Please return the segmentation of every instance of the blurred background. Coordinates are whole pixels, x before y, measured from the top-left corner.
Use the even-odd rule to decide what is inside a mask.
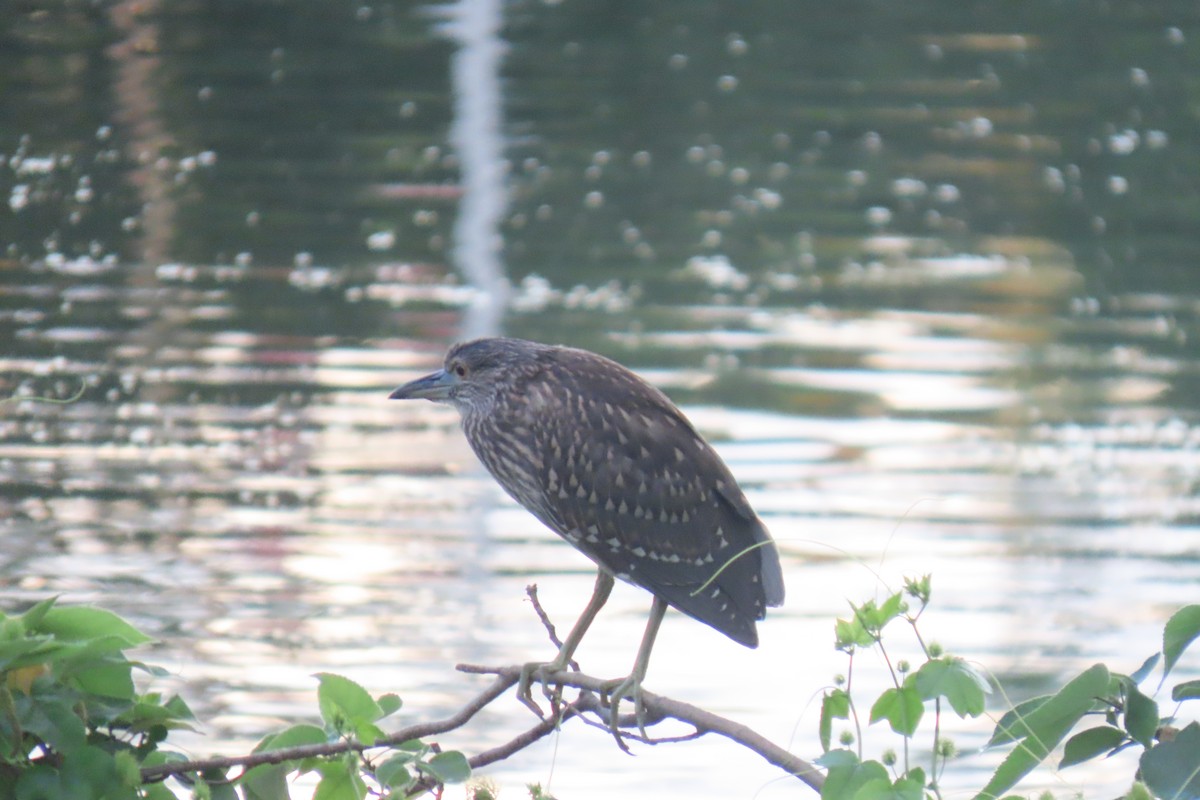
[[[920,573],[934,576],[922,634],[987,669],[1003,686],[989,701],[993,716],[1099,660],[1128,673],[1159,647],[1162,622],[1200,590],[1200,8],[1190,2],[1025,2],[466,0],[448,6],[393,0],[57,0],[0,4],[0,394],[18,399],[0,405],[0,600],[7,611],[52,594],[121,612],[161,641],[144,657],[173,671],[158,687],[183,694],[204,724],[182,742],[194,756],[245,752],[262,734],[316,715],[314,672],[331,670],[405,699],[400,723],[448,715],[485,682],[453,671],[457,661],[508,664],[553,655],[523,593],[531,582],[559,626],[571,624],[592,589],[591,564],[508,500],[474,461],[449,408],[385,400],[389,389],[437,366],[451,341],[493,332],[597,349],[666,389],[722,453],[782,547],[789,600],[762,624],[755,652],[679,615],[667,616],[646,687],[727,714],[807,757],[817,756],[817,697],[847,665],[832,649],[832,618]],[[808,791],[722,739],[620,753],[605,732],[573,725],[486,773],[512,799],[537,780],[561,797],[801,797]],[[626,675],[651,602],[644,592],[620,586],[577,655],[590,674]],[[946,725],[967,759],[951,764],[942,783],[949,798],[981,787],[999,755],[974,755],[993,725],[983,719]],[[1131,757],[1033,776],[1029,790],[1121,792],[1134,771]],[[440,742],[472,751],[499,743],[533,722],[514,701]],[[864,692],[887,685],[882,665],[868,656],[855,665]],[[898,629],[894,652],[915,654],[912,638]]]

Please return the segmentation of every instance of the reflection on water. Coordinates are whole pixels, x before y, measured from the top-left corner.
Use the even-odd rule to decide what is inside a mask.
[[[478,291],[466,315],[461,337],[468,338],[496,335],[507,306],[509,291],[500,254],[502,247],[499,232],[506,205],[504,178],[502,115],[502,92],[499,72],[504,45],[499,36],[502,18],[499,0],[474,0],[453,5],[453,18],[446,31],[454,38],[458,47],[452,66],[456,117],[449,137],[462,162],[463,200],[455,223],[453,263]]]
[[[935,606],[923,620],[926,636],[989,667],[1007,688],[995,711],[1101,659],[1128,671],[1156,647],[1161,623],[1200,583],[1197,280],[1190,66],[1199,36],[1190,7],[1096,7],[1078,42],[1056,6],[1016,19],[980,8],[831,8],[667,3],[621,15],[596,2],[505,7],[503,78],[477,101],[449,86],[480,87],[435,28],[444,19],[411,2],[383,2],[351,9],[246,2],[232,27],[221,4],[171,4],[152,13],[0,10],[0,68],[15,79],[0,93],[0,243],[0,392],[21,399],[0,406],[1,585],[9,607],[54,593],[123,612],[162,640],[146,660],[165,663],[207,726],[187,743],[197,753],[237,751],[265,731],[314,710],[312,673],[329,669],[405,697],[407,720],[450,712],[475,686],[450,668],[457,661],[509,663],[549,654],[523,593],[534,580],[552,617],[567,625],[591,591],[590,564],[516,508],[477,467],[448,408],[385,401],[392,387],[430,368],[496,296],[495,285],[458,279],[452,266],[504,258],[513,286],[505,332],[599,349],[635,368],[673,395],[726,458],[783,548],[790,599],[763,624],[761,649],[751,653],[677,615],[665,623],[647,685],[734,716],[808,756],[816,752],[814,695],[845,665],[830,652],[832,618],[906,574],[933,573]],[[794,795],[769,769],[718,741],[644,750],[635,767],[598,731],[571,729],[495,770],[502,785],[549,781],[561,797]],[[579,653],[591,673],[627,671],[650,604],[645,594],[621,586]],[[1037,779],[1052,790],[1121,791],[1133,767],[1121,760]],[[442,744],[475,748],[501,741],[527,723],[516,704]],[[486,122],[479,152],[449,142],[451,125],[497,102]],[[470,38],[464,2],[456,31],[463,61],[498,42]],[[981,786],[983,767],[951,769],[950,791]],[[987,723],[961,723],[954,733],[965,751],[983,742]],[[697,776],[701,759],[729,767]]]

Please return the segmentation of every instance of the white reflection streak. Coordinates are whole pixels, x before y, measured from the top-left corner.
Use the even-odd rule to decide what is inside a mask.
[[[463,195],[454,231],[453,262],[479,292],[467,310],[462,332],[465,339],[496,334],[508,300],[509,288],[501,258],[500,222],[508,201],[504,184],[500,68],[504,45],[498,34],[501,24],[501,0],[461,0],[452,8],[446,31],[459,45],[451,65],[455,114],[449,137],[461,160]]]

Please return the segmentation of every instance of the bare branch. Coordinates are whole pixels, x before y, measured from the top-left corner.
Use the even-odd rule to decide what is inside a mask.
[[[343,741],[317,745],[307,745],[266,751],[239,757],[221,757],[168,763],[141,769],[142,782],[157,782],[169,776],[219,769],[238,767],[245,769],[264,764],[274,764],[305,758],[335,755],[352,751],[361,752],[369,748],[355,741]],[[463,726],[480,710],[492,702],[514,684],[517,679],[506,674],[497,676],[491,684],[453,715],[443,720],[415,724],[402,729],[376,742],[372,747],[385,747],[446,732]]]
[[[648,720],[675,719],[693,725],[698,736],[708,733],[720,735],[735,741],[819,792],[823,781],[823,774],[816,766],[776,745],[749,727],[693,705],[643,690],[643,700]],[[548,683],[599,693],[607,682],[603,679],[580,673],[562,671],[545,676]],[[459,664],[460,671],[476,674],[493,674],[498,677],[509,676],[515,681],[520,672],[520,666],[494,668],[484,666]],[[669,740],[647,739],[623,730],[622,736],[650,744],[664,743]],[[631,715],[621,717],[620,726],[636,729],[636,722]]]
[[[493,702],[519,681],[521,665],[497,667],[460,664],[457,668],[461,673],[493,675],[495,680],[454,714],[444,719],[412,725],[401,729],[367,747],[359,742],[350,741],[286,748],[243,756],[169,763],[143,769],[140,775],[145,782],[159,781],[171,775],[183,775],[207,770],[240,768],[245,770],[255,766],[385,747],[448,732],[464,726],[481,710]],[[687,734],[661,738],[645,737],[638,733],[635,714],[623,715],[619,721],[623,737],[649,745],[687,741],[710,733],[723,736],[745,747],[819,792],[824,776],[814,765],[776,745],[748,727],[693,705],[645,691],[643,697],[648,725],[672,718],[692,726],[694,731]],[[533,744],[570,719],[578,717],[589,724],[596,724],[584,715],[594,713],[607,730],[608,711],[599,698],[606,681],[600,678],[567,670],[548,675],[547,684],[580,689],[579,697],[504,744],[467,758],[473,769],[500,761]]]

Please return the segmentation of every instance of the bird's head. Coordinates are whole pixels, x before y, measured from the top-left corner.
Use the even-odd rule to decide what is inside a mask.
[[[536,367],[540,355],[553,349],[545,345],[517,339],[499,338],[485,338],[457,344],[448,351],[442,369],[401,386],[389,394],[389,399],[425,399],[452,405],[465,415],[487,413],[496,399],[506,392],[512,392],[518,379]]]

